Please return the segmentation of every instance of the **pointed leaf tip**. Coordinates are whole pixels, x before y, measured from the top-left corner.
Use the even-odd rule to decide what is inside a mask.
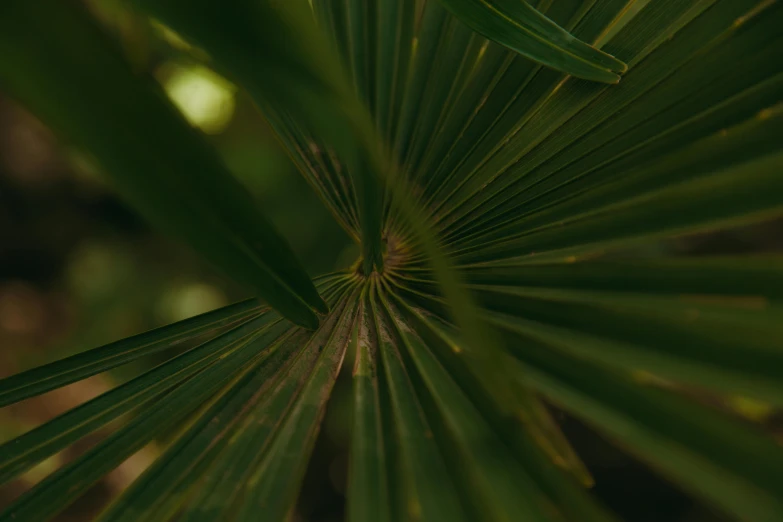
[[[319,296],[317,301],[315,302],[314,306],[316,311],[324,315],[328,314],[330,310],[328,305],[323,298]]]
[[[287,242],[258,207],[253,198],[233,176],[204,138],[193,130],[150,78],[140,76],[84,8],[55,0],[41,0],[34,4],[20,0],[4,2],[0,25],[0,83],[22,103],[71,144],[90,153],[119,192],[149,221],[190,245],[215,266],[256,291],[265,301],[293,322],[306,328],[316,329],[319,323],[313,309],[325,314],[329,311]]]
[[[615,84],[619,82],[619,75],[627,71],[627,65],[616,58],[578,39],[523,0],[440,0],[443,5],[456,17],[472,29],[489,39],[544,65],[579,78],[601,82]]]

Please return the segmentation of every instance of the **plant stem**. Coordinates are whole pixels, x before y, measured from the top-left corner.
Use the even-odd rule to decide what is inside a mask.
[[[361,230],[362,270],[366,277],[374,271],[383,272],[383,259],[382,222],[384,202],[384,183],[389,165],[384,159],[382,144],[377,134],[374,124],[365,110],[353,96],[346,96],[344,100],[344,107],[353,137],[353,150],[345,150],[353,160],[350,170],[356,189]]]

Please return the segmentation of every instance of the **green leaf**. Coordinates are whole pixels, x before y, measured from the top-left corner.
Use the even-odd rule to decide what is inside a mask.
[[[377,8],[376,34],[375,84],[374,118],[382,138],[390,142],[395,135],[408,76],[408,70],[413,52],[413,35],[416,12],[416,0],[379,0]]]
[[[389,502],[388,468],[393,464],[386,461],[386,451],[384,443],[390,437],[384,433],[378,374],[380,367],[378,338],[372,334],[374,330],[369,291],[364,289],[358,319],[353,341],[356,351],[356,357],[353,372],[353,416],[348,492],[348,521],[353,522],[373,521],[389,522],[391,516]]]
[[[566,288],[584,290],[644,293],[651,296],[673,294],[682,302],[688,299],[731,303],[736,302],[740,307],[744,303],[749,307],[764,307],[769,299],[780,300],[783,296],[783,257],[772,254],[764,256],[744,257],[668,257],[648,259],[599,259],[558,263],[525,263],[472,268],[467,276],[471,283],[520,287]]]
[[[522,0],[439,0],[457,17],[470,27],[488,38],[540,63],[580,78],[608,83],[618,83],[619,73],[625,72],[627,68],[625,64],[611,56],[579,40]]]
[[[572,217],[691,179],[774,152],[780,147],[773,137],[783,130],[783,115],[778,106],[767,108],[767,104],[776,102],[778,94],[783,86],[783,75],[779,74],[726,100],[718,106],[685,121],[674,129],[657,136],[642,147],[636,147],[617,156],[615,161],[605,161],[608,156],[618,153],[609,146],[626,137],[615,136],[615,141],[599,148],[597,153],[562,168],[562,161],[547,165],[528,181],[517,196],[493,207],[484,217],[471,221],[468,227],[454,230],[450,235],[464,245],[507,236],[523,227],[528,230],[544,224]],[[727,128],[731,121],[749,115],[753,118]]]
[[[507,353],[496,346],[491,347],[497,351],[494,355],[495,372],[489,372],[481,365],[476,363],[475,355],[467,347],[464,341],[459,347],[450,342],[451,350],[460,354],[459,361],[450,361],[449,371],[462,375],[463,382],[474,379],[473,387],[481,390],[481,394],[487,396],[480,399],[485,409],[492,405],[499,410],[498,416],[505,419],[505,423],[515,423],[520,422],[536,442],[541,450],[545,451],[550,457],[575,474],[584,485],[592,485],[592,478],[544,407],[516,377],[507,371]],[[402,301],[398,300],[399,304],[408,310],[414,317],[416,321],[422,321],[421,317]],[[513,400],[505,400],[510,390],[514,394]],[[405,288],[397,279],[398,286]],[[394,291],[389,288],[389,293],[393,295]],[[478,344],[479,349],[487,347]],[[440,339],[434,342],[444,342]]]
[[[346,293],[351,287],[342,277],[340,283],[325,293],[333,311],[315,333],[300,331],[294,333],[275,356],[284,358],[283,367],[260,386],[235,417],[221,417],[215,422],[191,427],[167,454],[177,461],[170,472],[171,481],[159,486],[169,491],[173,488],[183,493],[162,496],[156,493],[159,484],[156,471],[150,471],[136,491],[129,491],[129,497],[121,502],[140,506],[144,511],[144,516],[164,520],[179,509],[180,520],[205,520],[225,518],[228,513],[236,513],[246,493],[245,487],[251,475],[260,467],[283,420],[301,392],[308,375],[312,372],[318,359],[319,351],[333,331],[337,320],[341,315],[346,304]],[[133,500],[137,494],[146,499],[142,505]],[[215,436],[210,435],[216,428],[219,433]],[[186,449],[182,451],[176,449],[183,444]],[[115,512],[123,512],[120,505]]]
[[[280,337],[287,325],[281,322],[268,329],[259,330],[239,342],[235,349],[203,371],[198,379],[189,380],[155,403],[154,407],[146,409],[120,429],[85,454],[56,471],[16,500],[0,515],[0,520],[30,522],[48,519],[68,505],[102,476],[116,467],[162,432],[175,426],[229,381],[245,373],[268,354],[267,346],[272,341]]]
[[[400,345],[392,326],[376,295],[370,302],[374,325],[373,335],[377,338],[394,417],[395,444],[399,446],[401,461],[399,465],[403,491],[400,509],[403,518],[418,518],[435,521],[456,521],[465,520],[466,516],[449,475],[442,456],[436,445],[401,357],[399,349]]]
[[[752,85],[779,68],[779,62],[763,57],[776,49],[769,41],[776,33],[768,30],[777,23],[780,13],[776,5],[757,1],[719,2],[712,8],[713,0],[690,3],[662,0],[650,3],[607,44],[640,63],[626,75],[622,84],[611,88],[564,78],[549,71],[539,71],[500,109],[502,118],[476,130],[479,137],[465,143],[466,152],[450,176],[450,182],[441,184],[432,198],[442,206],[448,204],[436,217],[443,227],[449,226],[457,220],[474,221],[477,214],[489,214],[498,205],[518,193],[517,187],[526,187],[531,174],[548,161],[563,160],[569,163],[579,158],[569,154],[571,146],[579,146],[587,132],[615,133],[613,116],[623,117],[632,126],[640,126],[650,118],[668,119],[668,130],[716,102],[712,94],[702,95],[714,87],[724,92],[724,83],[729,92],[743,85]],[[634,134],[630,142],[618,141],[630,129],[624,128],[608,142],[617,156],[655,136],[657,126],[645,126],[639,129],[653,134]],[[612,12],[600,14],[595,7],[582,20],[593,14],[604,23],[613,21]],[[744,68],[742,75],[726,69],[727,60]],[[759,57],[759,62],[746,63],[738,58],[747,54]],[[767,106],[746,107],[745,119]],[[504,98],[498,86],[489,95]],[[655,159],[665,155],[669,150],[658,150]]]
[[[339,355],[340,348],[345,346],[346,320],[350,321],[351,311],[344,307],[348,296],[343,292],[336,308],[341,309],[314,334],[302,337],[301,332],[290,330],[288,337],[271,347],[272,353],[197,419],[151,468],[102,516],[104,520],[167,520],[176,513],[188,497],[189,488],[200,489],[213,499],[215,494],[201,479],[218,475],[224,460],[234,462],[233,455],[240,454],[246,457],[242,467],[249,474],[240,484],[251,488],[255,477],[281,479],[281,473],[267,470],[270,460],[282,454],[275,445],[284,442],[301,449],[304,443],[285,434],[286,424],[293,421],[299,410],[308,413],[316,386],[322,402],[328,397],[330,381],[318,380],[327,375],[336,376],[333,366],[341,361],[328,358]],[[256,448],[263,439],[257,429],[249,428],[265,416],[282,415],[285,420],[266,425],[267,445],[262,462],[255,456],[248,459],[245,453],[236,453],[240,449],[247,450],[247,442],[251,440]],[[256,496],[252,490],[225,495],[217,504],[208,504],[210,517],[219,518],[239,508],[231,501],[239,499],[247,506]],[[263,512],[274,520],[283,518],[288,504],[284,496],[274,496],[280,503],[283,515],[274,514],[273,500],[264,503]],[[300,452],[295,457],[303,463],[308,455]],[[195,515],[198,511],[184,511],[181,516]],[[282,411],[271,409],[276,405],[285,407]],[[235,489],[244,489],[232,482],[230,486]],[[254,460],[261,462],[254,466],[247,465]],[[305,421],[312,427],[312,416]],[[333,320],[340,316],[342,323]],[[324,410],[316,408],[316,415]],[[293,473],[293,467],[287,469]]]
[[[427,345],[421,348],[432,353],[451,379],[456,383],[491,427],[492,431],[508,447],[507,463],[512,464],[515,460],[535,482],[540,491],[547,495],[555,506],[567,519],[599,521],[614,520],[611,516],[595,502],[581,485],[571,480],[564,480],[562,469],[573,471],[574,462],[559,455],[553,457],[541,451],[543,445],[539,439],[540,435],[529,429],[529,425],[518,416],[510,417],[504,414],[487,390],[473,373],[471,367],[461,355],[461,345],[455,333],[411,306],[398,296],[393,296],[410,329]],[[558,435],[551,432],[544,434],[551,438],[545,442],[551,444],[556,443]],[[568,456],[570,451],[560,448],[561,455]],[[440,393],[436,389],[433,394]]]
[[[588,212],[578,214],[568,219],[545,225],[521,234],[486,243],[478,250],[474,247],[458,252],[456,256],[466,264],[560,250],[557,255],[577,255],[609,246],[626,245],[672,235],[734,226],[775,217],[783,212],[783,198],[779,197],[783,190],[783,180],[779,175],[783,162],[783,154],[778,153],[721,170],[691,181],[687,181]]]
[[[121,417],[129,412],[142,416],[169,400],[172,393],[182,387],[197,386],[211,373],[211,368],[224,359],[231,357],[251,339],[265,333],[267,339],[272,339],[286,324],[273,312],[240,320],[240,325],[162,364],[84,404],[0,446],[0,483],[14,478],[36,463],[57,452],[92,432],[116,419],[120,419],[118,430],[133,426],[133,422]],[[342,292],[346,282],[344,276],[335,275],[319,278],[318,287],[330,300]],[[226,316],[230,312],[257,310],[257,301],[249,300],[206,315]],[[299,344],[287,342],[284,349],[277,350],[277,345],[272,345],[270,352],[273,356],[270,361],[264,360],[263,365],[272,364],[279,354],[294,353]],[[172,331],[205,322],[203,316],[183,321],[163,329]],[[174,422],[182,421],[187,410],[173,414]],[[193,405],[200,406],[199,395],[195,395]]]
[[[311,133],[316,133],[340,154],[340,161],[351,174],[360,218],[361,240],[365,273],[369,274],[376,267],[382,267],[381,226],[382,202],[382,186],[378,172],[382,165],[380,144],[374,138],[374,124],[355,96],[343,73],[340,61],[326,37],[319,31],[307,2],[303,0],[284,2],[255,2],[247,0],[235,0],[230,2],[169,0],[160,1],[131,0],[139,9],[165,22],[186,38],[206,50],[228,75],[244,85],[264,113],[271,118],[275,127],[283,135],[296,135],[303,145]],[[292,119],[294,132],[281,129]],[[351,210],[337,208],[344,219]]]
[[[239,521],[256,521],[259,512],[273,520],[284,520],[295,504],[299,487],[306,471],[307,461],[314,445],[329,395],[339,372],[355,321],[358,290],[353,290],[342,314],[338,317],[333,331],[320,351],[319,357],[295,404],[281,425],[263,463],[250,477],[246,485],[245,502],[239,512]]]
[[[130,337],[90,350],[0,380],[0,408],[74,382],[127,363],[137,359],[175,346],[193,338],[244,320],[251,316],[261,312],[261,304],[254,298],[176,323]]]
[[[410,329],[404,322],[392,316],[388,304],[384,302],[384,312],[393,326],[394,331],[392,335],[402,341],[402,348],[406,349],[414,362],[435,402],[442,413],[447,426],[455,440],[457,452],[449,458],[460,462],[471,490],[471,502],[475,502],[486,520],[503,520],[506,513],[514,513],[526,520],[543,521],[549,518],[545,513],[547,509],[553,509],[531,479],[519,466],[515,466],[501,442],[460,390],[434,358],[426,346],[414,335],[405,331]]]
[[[242,420],[242,413],[268,384],[299,345],[290,335],[279,343],[270,347],[270,355],[259,364],[241,377],[226,393],[222,395],[205,411],[198,416],[196,420],[139,479],[101,514],[101,519],[114,521],[133,520],[167,520],[187,498],[189,488],[193,486],[214,463],[229,436],[233,434],[237,424]]]
[[[16,440],[26,466],[125,412],[130,414],[103,445],[62,469],[11,508],[13,513],[38,518],[53,513],[143,443],[178,425],[182,430],[154,465],[103,515],[105,521],[285,520],[291,517],[323,413],[346,351],[355,355],[347,511],[349,520],[514,520],[607,522],[615,519],[585,489],[591,476],[548,410],[547,400],[568,410],[711,507],[743,520],[770,522],[781,519],[781,449],[769,436],[693,400],[702,396],[723,403],[738,395],[781,404],[781,261],[777,255],[675,257],[668,240],[679,235],[757,223],[783,215],[780,183],[783,64],[779,59],[783,4],[766,0],[543,0],[531,6],[519,0],[444,0],[447,6],[475,14],[464,23],[438,1],[344,0],[194,0],[133,0],[141,10],[155,16],[209,53],[210,65],[248,90],[307,179],[341,225],[362,245],[362,260],[317,284],[333,309],[315,332],[280,326],[280,336],[240,346],[213,339],[191,359],[178,358]],[[110,364],[111,350],[30,375],[31,394],[50,372],[62,382]],[[617,86],[585,81],[549,67],[561,59],[598,80],[614,82],[625,66],[600,51],[599,46],[631,66]],[[155,334],[116,349],[120,361],[125,350],[159,340]],[[258,320],[250,310],[224,328]],[[518,47],[539,63],[503,46]],[[246,340],[262,333],[249,326]]]
[[[524,372],[532,376],[538,388],[571,411],[607,433],[625,447],[637,454],[693,492],[705,497],[743,520],[771,522],[783,516],[783,490],[783,449],[769,438],[707,409],[690,403],[674,393],[640,385],[627,377],[609,372],[584,360],[569,357],[536,343],[528,343],[516,353],[525,364]]]
[[[152,79],[138,75],[80,7],[73,4],[50,0],[36,3],[14,0],[0,7],[0,83],[69,142],[89,152],[118,188],[148,219],[183,239],[228,274],[253,288],[274,307],[297,324],[314,328],[319,320],[310,308],[326,313],[326,307],[285,241],[263,215],[249,195],[231,175],[202,137],[183,120]]]
[[[532,378],[531,384],[558,404],[590,422],[665,474],[673,478],[689,490],[706,498],[743,519],[765,521],[780,517],[781,508],[779,488],[783,450],[768,437],[722,415],[692,403],[679,394],[651,387],[648,381],[635,380],[627,372],[619,373],[592,362],[581,354],[572,354],[572,347],[580,345],[578,339],[559,339],[555,337],[520,336],[511,328],[506,335],[506,343],[523,365],[516,371],[520,379]],[[420,318],[419,325],[427,325],[433,331],[451,328]],[[459,353],[459,342],[449,340],[446,348],[453,353]],[[426,344],[435,347],[431,335]],[[459,372],[450,371],[452,376],[460,376]]]
[[[122,415],[164,394],[172,388],[185,382],[215,362],[221,357],[230,353],[248,336],[274,322],[271,314],[248,321],[232,330],[182,354],[98,397],[81,405],[30,431],[0,446],[0,484],[8,481],[47,457],[52,455]]]
[[[486,318],[497,327],[515,332],[534,341],[553,343],[568,353],[625,371],[644,370],[679,383],[688,383],[728,394],[749,395],[778,405],[783,399],[778,373],[783,355],[778,341],[781,337],[781,308],[762,299],[746,296],[735,298],[719,294],[659,296],[648,294],[598,292],[516,287],[475,287]],[[446,314],[442,300],[429,293],[435,284],[401,279],[398,284],[407,291],[407,296],[443,318]]]
[[[339,66],[328,51],[329,47],[318,33],[300,2],[271,5],[241,1],[218,5],[206,0],[201,9],[179,0],[150,3],[145,0],[137,0],[138,4],[202,46],[237,78],[243,81],[262,108],[276,112],[271,106],[277,104],[308,122],[311,128],[330,133],[332,143],[338,151],[348,156],[348,166],[352,171],[363,229],[362,237],[364,273],[368,275],[373,266],[382,271],[380,244],[381,195],[379,186],[384,179],[401,211],[412,226],[451,296],[455,312],[467,331],[473,332],[474,346],[483,337],[468,297],[459,289],[458,278],[445,255],[441,252],[433,233],[408,198],[405,181],[397,172],[393,160],[384,160],[385,155],[366,112],[351,100],[339,75]],[[280,71],[279,56],[258,52],[262,48],[281,44],[273,38],[294,38],[291,32],[296,28],[308,37],[296,40],[297,44],[280,50],[290,60],[285,71]],[[303,108],[311,108],[314,99],[330,107],[336,104],[346,112],[337,119],[318,119],[319,113],[302,114]],[[356,65],[363,60],[352,59]],[[337,71],[328,70],[329,64]],[[337,137],[345,142],[334,141]]]

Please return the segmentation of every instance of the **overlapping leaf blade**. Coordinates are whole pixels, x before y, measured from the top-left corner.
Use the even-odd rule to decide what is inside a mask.
[[[166,230],[184,239],[204,256],[233,277],[254,289],[285,316],[298,324],[315,327],[318,321],[313,309],[326,313],[326,307],[284,239],[277,232],[245,190],[230,174],[217,155],[166,99],[162,91],[152,79],[137,74],[115,46],[90,19],[84,9],[72,3],[48,0],[34,4],[16,0],[4,3],[0,14],[0,54],[4,55],[0,69],[0,83],[70,142],[91,154],[124,195],[149,219]]]
[[[763,521],[773,520],[783,512],[778,491],[782,472],[779,463],[783,456],[783,449],[767,436],[701,406],[693,404],[673,392],[642,385],[627,371],[618,373],[598,364],[593,364],[581,354],[572,354],[572,347],[578,345],[579,339],[559,339],[555,337],[519,336],[511,324],[497,323],[506,333],[507,344],[523,365],[518,370],[520,380],[532,376],[534,386],[557,403],[586,419],[663,472],[671,476],[689,490],[704,496],[740,518]],[[420,319],[420,323],[437,332],[458,350],[459,345],[454,330],[435,319]]]
[[[224,385],[243,373],[251,363],[266,355],[261,349],[269,340],[278,337],[284,330],[284,325],[279,323],[268,330],[260,330],[243,339],[237,348],[208,368],[195,380],[191,379],[175,389],[152,407],[146,409],[126,425],[81,457],[51,474],[34,488],[18,499],[3,513],[3,520],[45,520],[56,514],[107,472],[113,469],[165,430],[175,427],[212,395],[220,390]]]
[[[553,459],[541,450],[542,444],[534,439],[535,433],[530,431],[521,418],[507,416],[495,406],[494,401],[480,381],[471,375],[472,370],[464,359],[453,354],[460,354],[460,345],[420,310],[413,307],[396,294],[393,298],[398,307],[400,320],[404,321],[411,336],[419,338],[425,346],[420,347],[421,354],[412,354],[412,357],[436,357],[438,363],[459,386],[462,392],[482,415],[483,421],[490,424],[493,432],[508,449],[506,464],[513,468],[515,460],[522,469],[513,472],[529,475],[536,484],[531,490],[537,495],[544,494],[567,519],[600,521],[613,520],[611,516],[592,499],[582,485],[572,480],[564,480],[563,472],[571,463],[563,460]],[[440,393],[433,389],[432,394]]]
[[[460,466],[466,482],[475,488],[467,501],[475,504],[474,509],[482,512],[485,520],[502,520],[510,512],[527,520],[542,521],[549,520],[547,500],[528,475],[518,466],[514,466],[510,460],[503,444],[477,411],[468,402],[460,389],[450,380],[424,344],[413,334],[403,331],[410,328],[402,320],[392,318],[388,304],[384,303],[385,312],[395,327],[394,335],[402,342],[400,348],[405,348],[443,416],[444,423],[453,436],[456,449],[456,457],[464,463]]]
[[[172,359],[96,398],[55,418],[39,428],[30,431],[0,446],[0,483],[4,483],[47,457],[56,453],[120,416],[164,395],[175,387],[183,384],[209,367],[222,357],[227,356],[237,349],[237,345],[251,334],[264,328],[272,320],[271,313],[267,315],[247,321],[228,332]]]
[[[577,77],[614,84],[619,81],[619,74],[626,70],[625,64],[620,61],[577,39],[538,11],[525,1],[511,0],[441,0],[457,17],[473,29],[490,39],[499,43],[536,61]]]
[[[54,473],[11,505],[1,516],[2,520],[41,520],[51,517],[73,501],[98,479],[157,436],[184,423],[195,410],[206,407],[151,472],[127,493],[130,504],[119,501],[117,509],[106,515],[113,520],[128,516],[132,521],[142,511],[147,520],[167,520],[187,498],[187,489],[197,484],[216,456],[215,449],[226,450],[226,441],[217,436],[236,435],[236,426],[244,420],[242,416],[219,415],[220,411],[242,410],[269,391],[266,381],[279,384],[285,381],[286,372],[280,371],[285,362],[298,358],[302,339],[323,337],[322,333],[310,334],[305,330],[293,328],[272,312],[243,322],[244,323],[108,392],[3,445],[1,450],[3,479],[12,478],[28,467],[128,411],[135,413],[94,448]],[[345,307],[346,280],[342,277],[325,277],[318,287],[340,311]],[[321,346],[313,343],[308,369],[312,369]],[[283,405],[298,397],[299,387],[295,385]],[[335,321],[331,318],[320,331],[332,332]],[[183,488],[180,495],[164,495],[168,488]],[[227,509],[231,504],[221,502],[220,509]],[[155,484],[163,478],[165,486]]]
[[[291,485],[279,479],[288,472],[295,487],[301,480],[301,467],[307,460],[308,453],[300,451],[305,441],[291,437],[290,429],[300,423],[317,433],[317,420],[323,412],[323,402],[329,394],[328,384],[337,376],[333,366],[340,364],[339,351],[346,348],[345,336],[353,317],[343,294],[338,301],[338,321],[331,321],[313,334],[301,339],[301,333],[292,332],[274,346],[275,352],[250,372],[225,397],[214,404],[129,491],[102,516],[106,520],[167,520],[177,512],[197,514],[199,510],[188,511],[191,506],[196,507],[201,499],[189,490],[203,491],[207,497],[214,494],[200,482],[205,473],[213,474],[231,452],[251,439],[256,449],[263,446],[266,451],[243,463],[249,477],[242,482],[244,487],[231,486],[237,491],[226,496],[210,506],[208,517],[223,518],[228,513],[247,513],[263,513],[271,519],[280,519],[290,508],[293,498],[278,491],[273,497],[268,497],[258,506],[261,484],[272,481],[284,488]],[[269,441],[262,445],[263,437],[251,437],[250,420],[256,421],[269,415],[275,421],[267,422]],[[275,469],[278,458],[286,458],[294,464],[283,469]],[[277,402],[285,407],[283,420],[275,418],[281,413],[269,408]],[[297,447],[295,454],[288,454],[278,449],[285,444]],[[317,389],[322,405],[313,409],[313,394]],[[284,396],[285,386],[293,393],[279,402],[278,397]],[[300,376],[282,371],[285,367],[293,372],[305,370]],[[307,436],[312,443],[313,434],[311,430]]]
[[[185,37],[205,49],[227,74],[244,85],[290,147],[305,154],[300,166],[306,168],[307,163],[335,169],[350,171],[357,209],[350,209],[331,201],[330,208],[337,213],[343,225],[349,225],[352,210],[358,214],[365,272],[370,273],[374,266],[382,266],[381,231],[382,198],[381,183],[381,148],[374,136],[374,124],[355,97],[327,38],[318,29],[307,2],[303,0],[284,2],[255,2],[248,0],[236,0],[226,3],[213,0],[200,0],[196,3],[180,0],[151,1],[133,0],[133,4],[143,11],[164,21]],[[340,155],[337,163],[320,159],[322,149],[309,138],[314,134]],[[318,189],[329,194],[330,201],[334,192],[319,178],[310,181]],[[310,170],[312,177],[322,177],[322,172]]]

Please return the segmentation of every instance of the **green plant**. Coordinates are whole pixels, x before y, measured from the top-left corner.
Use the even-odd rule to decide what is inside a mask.
[[[246,88],[336,219],[363,247],[357,266],[310,282],[279,235],[196,132],[183,121],[152,81],[138,75],[80,9],[59,0],[6,0],[0,7],[0,82],[66,139],[92,153],[120,190],[150,220],[187,241],[220,268],[253,288],[271,308],[254,299],[64,359],[0,381],[0,403],[5,406],[197,337],[204,343],[0,447],[0,476],[4,482],[102,426],[121,420],[111,436],[43,481],[0,515],[2,521],[40,521],[55,515],[99,478],[164,431],[182,427],[172,445],[104,514],[102,520],[284,520],[291,512],[330,392],[347,351],[354,354],[354,408],[348,503],[349,520],[615,520],[587,492],[590,476],[544,407],[544,399],[569,410],[688,490],[741,521],[774,522],[783,519],[783,448],[754,428],[684,397],[679,386],[754,398],[776,406],[783,402],[783,260],[777,256],[683,257],[650,254],[644,247],[669,237],[756,222],[783,214],[783,113],[779,104],[783,90],[783,4],[774,0],[541,0],[537,9],[581,40],[577,41],[519,1],[442,1],[474,29],[540,62],[585,78],[580,80],[531,61],[470,31],[437,2],[410,0],[326,0],[300,1],[134,0],[134,6],[168,25],[205,51],[214,67]]]

